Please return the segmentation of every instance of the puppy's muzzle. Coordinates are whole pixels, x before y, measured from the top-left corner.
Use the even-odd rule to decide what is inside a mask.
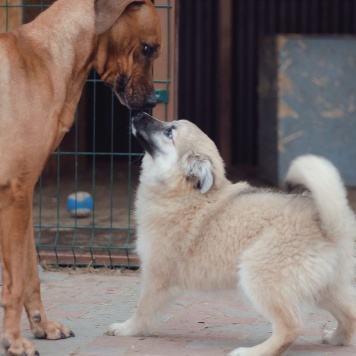
[[[132,124],[132,130],[133,134],[137,139],[140,143],[143,148],[147,153],[153,157],[159,152],[161,151],[159,144],[155,138],[156,134],[164,129],[164,122],[156,119],[150,115],[144,112],[139,112],[133,117]]]
[[[156,131],[159,131],[163,129],[164,123],[161,121],[156,119],[152,116],[145,112],[140,112],[136,113],[132,120],[134,133],[136,137],[135,132],[141,132],[152,133]]]

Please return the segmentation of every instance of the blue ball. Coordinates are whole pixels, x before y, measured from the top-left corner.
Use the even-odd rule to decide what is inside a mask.
[[[74,217],[85,217],[90,216],[92,212],[94,207],[94,203],[92,198],[90,194],[86,192],[79,192],[81,191],[70,194],[67,199],[67,209],[71,214]]]

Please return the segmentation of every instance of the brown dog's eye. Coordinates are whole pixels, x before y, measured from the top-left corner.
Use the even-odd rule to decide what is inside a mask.
[[[148,58],[152,57],[152,56],[155,52],[155,47],[150,46],[146,44],[142,46],[144,47],[143,48],[142,52],[145,57]]]

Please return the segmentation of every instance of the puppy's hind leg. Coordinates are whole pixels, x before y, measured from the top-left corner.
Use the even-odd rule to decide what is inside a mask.
[[[277,356],[282,355],[284,351],[288,349],[300,334],[303,324],[300,313],[298,300],[293,293],[289,292],[288,288],[284,288],[284,283],[275,277],[275,269],[269,271],[265,264],[261,263],[261,259],[247,261],[246,258],[243,264],[242,260],[239,267],[239,277],[241,286],[257,310],[267,318],[272,323],[272,335],[265,341],[251,348],[238,348],[232,351],[228,356]]]
[[[336,329],[332,331],[324,330],[323,335],[323,342],[331,345],[340,346],[349,344],[353,335],[356,331],[356,311],[355,292],[352,286],[346,286],[348,287],[334,288],[330,288],[319,302],[319,306],[328,311],[334,316],[338,323]]]
[[[156,275],[154,278],[147,278],[143,285],[138,306],[133,316],[123,323],[114,323],[109,326],[107,331],[107,335],[135,336],[144,335],[148,335],[153,328],[161,310],[178,294],[177,289],[172,287],[169,282]]]
[[[300,334],[302,326],[302,322],[299,314],[292,310],[288,310],[288,305],[285,309],[282,302],[281,304],[281,308],[275,306],[269,309],[266,315],[272,324],[272,334],[270,338],[258,345],[248,348],[243,347],[233,350],[228,356],[277,356],[282,355],[284,351],[288,349]]]

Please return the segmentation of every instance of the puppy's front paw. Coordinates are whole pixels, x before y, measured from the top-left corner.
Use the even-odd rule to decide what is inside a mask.
[[[132,320],[133,319],[129,319],[123,323],[114,323],[109,326],[106,333],[107,335],[118,336],[136,336],[143,335],[143,333],[135,324]]]
[[[118,336],[131,336],[130,331],[125,324],[126,323],[112,323],[108,328],[106,333],[107,335]]]
[[[250,348],[241,347],[232,351],[227,355],[230,356],[248,356],[252,355],[250,351],[252,349]]]
[[[335,330],[332,331],[324,330],[322,334],[322,338],[323,342],[324,343],[336,346],[340,346],[345,345],[344,339],[343,335],[342,335]]]

